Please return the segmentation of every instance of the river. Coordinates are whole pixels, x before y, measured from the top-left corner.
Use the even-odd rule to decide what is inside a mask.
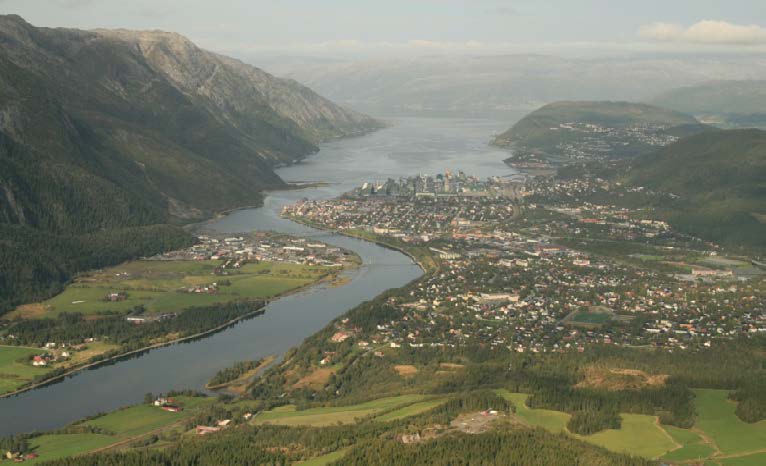
[[[501,162],[508,154],[486,145],[492,135],[505,129],[509,123],[487,120],[402,118],[393,120],[394,126],[365,136],[325,143],[317,154],[298,164],[278,170],[278,174],[288,182],[324,182],[321,186],[298,190],[269,193],[262,207],[237,211],[203,225],[204,230],[225,233],[243,232],[260,229],[310,237],[357,252],[364,262],[360,268],[346,272],[351,281],[340,288],[322,284],[274,301],[267,306],[265,314],[239,323],[210,336],[157,349],[73,374],[62,381],[8,398],[0,399],[0,436],[24,432],[55,429],[81,418],[140,402],[146,392],[158,393],[187,388],[200,389],[215,372],[238,361],[257,359],[272,354],[281,354],[320,329],[337,316],[388,289],[403,286],[423,273],[406,255],[371,243],[313,229],[278,217],[282,207],[303,198],[321,199],[334,197],[364,182],[418,174],[460,170],[479,176],[510,175],[515,172]]]

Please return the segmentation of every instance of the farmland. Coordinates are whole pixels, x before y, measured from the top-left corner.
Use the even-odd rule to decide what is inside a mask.
[[[532,409],[526,406],[526,401],[529,395],[522,393],[511,393],[506,390],[501,390],[497,393],[513,403],[516,409],[516,415],[529,424],[533,426],[538,426],[555,433],[562,432],[566,432],[566,425],[570,417],[567,413],[557,411],[542,409]]]
[[[185,409],[181,413],[165,411],[157,407],[145,404],[139,405],[113,412],[85,423],[87,425],[100,428],[114,433],[116,438],[123,440],[132,438],[155,430],[191,416],[200,407],[211,404],[214,400],[210,398],[177,397],[175,400]]]
[[[730,465],[751,465],[762,464],[766,438],[766,420],[751,425],[742,421],[734,414],[735,404],[727,399],[728,392],[724,390],[695,390],[696,398],[695,403],[698,414],[697,420],[692,429],[683,429],[671,426],[660,426],[654,416],[621,413],[622,425],[620,429],[608,429],[589,436],[573,436],[616,452],[623,452],[650,458],[662,457],[666,461],[683,462],[706,460],[713,464]],[[542,409],[532,409],[525,405],[528,395],[500,390],[499,394],[514,403],[517,417],[532,426],[542,427],[551,432],[568,432],[566,426],[570,416],[566,413]]]
[[[622,423],[621,429],[608,429],[589,436],[573,435],[575,437],[616,452],[621,452],[651,458],[657,457],[674,448],[675,444],[657,423],[656,417],[621,413]],[[531,426],[541,427],[553,433],[568,432],[566,426],[570,416],[566,413],[556,411],[540,409],[531,409],[525,405],[528,395],[519,393],[511,393],[503,390],[498,393],[513,402],[516,409],[516,415]]]
[[[766,421],[762,421],[752,424],[745,423],[738,418],[735,413],[735,404],[727,399],[727,391],[706,389],[704,390],[695,390],[698,415],[694,428],[704,432],[712,441],[720,452],[717,456],[724,456],[741,455],[751,452],[762,451],[766,446]]]
[[[383,422],[401,419],[423,413],[440,405],[447,401],[443,398],[437,398],[415,403],[395,410],[382,415],[375,418],[376,421]]]
[[[161,431],[195,415],[200,409],[213,403],[214,398],[184,397],[177,397],[175,401],[185,408],[182,412],[168,412],[157,407],[144,404],[130,407],[109,413],[83,423],[85,426],[101,429],[104,433],[48,434],[32,438],[30,442],[33,451],[39,455],[37,459],[25,462],[29,464],[82,454],[108,447],[123,445],[152,433]]]
[[[64,312],[78,312],[88,316],[106,313],[125,313],[141,305],[149,313],[160,313],[177,311],[194,306],[206,306],[239,300],[271,298],[290,290],[304,286],[330,273],[331,269],[327,267],[280,263],[249,263],[227,276],[217,276],[215,272],[221,261],[154,261],[138,260],[80,277],[60,294],[35,306],[24,306],[10,315],[25,317],[55,317]],[[124,293],[124,298],[110,302],[105,298],[112,293]],[[191,292],[197,288],[212,287],[215,282],[215,292]]]
[[[42,367],[34,367],[26,360],[32,356],[42,354],[44,350],[33,348],[9,346],[0,346],[0,394],[12,391],[37,377],[50,371],[50,368]]]
[[[337,407],[325,407],[315,408],[298,411],[295,406],[289,405],[277,408],[261,414],[254,419],[254,424],[269,424],[295,426],[301,425],[310,426],[325,426],[340,423],[344,424],[355,423],[357,419],[372,415],[401,406],[423,401],[425,395],[401,395],[403,396],[387,397],[356,405]]]

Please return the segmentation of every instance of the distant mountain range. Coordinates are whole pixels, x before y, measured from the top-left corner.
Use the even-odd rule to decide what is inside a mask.
[[[528,153],[542,160],[568,162],[575,158],[586,159],[598,155],[608,158],[625,158],[647,153],[678,138],[704,131],[708,129],[693,117],[674,111],[651,105],[626,102],[596,101],[563,101],[546,105],[524,117],[510,129],[494,138],[493,145],[512,148],[518,157]]]
[[[697,116],[701,120],[707,123],[728,127],[755,127],[766,128],[766,80],[733,80],[731,81],[715,81],[676,89],[665,92],[650,100],[652,103]]]
[[[725,245],[754,247],[766,252],[766,131],[754,129],[740,130],[722,130],[703,133],[686,138],[650,154],[635,159],[625,180],[630,184],[645,187],[679,196],[675,202],[657,206],[674,226],[702,238],[710,239]]]
[[[668,56],[653,57],[638,54],[595,58],[568,58],[546,55],[511,54],[490,56],[435,56],[409,59],[320,63],[309,59],[272,60],[266,65],[268,70],[278,75],[293,78],[334,100],[377,115],[484,117],[515,119],[548,103],[564,100],[597,100],[648,101],[659,93],[716,79],[741,80],[766,76],[766,62],[748,57]]]
[[[260,203],[263,189],[283,187],[285,183],[273,172],[274,167],[294,162],[318,150],[316,144],[330,139],[361,134],[382,127],[381,122],[336,105],[294,81],[278,78],[252,66],[199,48],[180,35],[165,32],[89,31],[33,27],[18,16],[0,16],[0,268],[0,303],[44,295],[78,271],[188,242],[188,235],[177,227],[165,227],[161,232],[150,225],[183,223],[208,217],[215,211]]]

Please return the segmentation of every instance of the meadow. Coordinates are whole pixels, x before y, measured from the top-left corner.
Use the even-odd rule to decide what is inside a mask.
[[[95,272],[79,277],[60,294],[41,303],[22,306],[8,316],[29,318],[55,317],[64,312],[78,312],[88,316],[103,313],[124,313],[142,305],[148,313],[160,313],[178,311],[189,307],[206,306],[240,300],[270,298],[311,283],[332,272],[331,268],[282,263],[267,263],[247,264],[225,276],[215,274],[216,268],[221,265],[222,261],[154,261],[138,260]],[[217,293],[189,293],[188,288],[209,286],[218,283]],[[106,297],[111,293],[126,293],[126,299],[118,301],[107,301]]]
[[[763,464],[755,460],[760,459],[755,455],[752,463],[748,463],[748,453],[764,452],[766,448],[766,420],[751,424],[743,422],[735,414],[735,404],[727,398],[728,392],[725,390],[700,389],[694,390],[696,397],[697,418],[694,428],[700,430],[712,441],[718,452],[715,456],[721,456],[723,462],[727,456],[741,455],[734,464]],[[734,462],[734,458],[729,458]]]
[[[28,357],[45,353],[43,349],[12,346],[0,346],[0,394],[10,392],[15,390],[22,385],[32,380],[36,377],[49,372],[52,368],[44,367],[36,367],[25,361]]]
[[[375,421],[382,422],[397,420],[423,413],[443,404],[447,400],[444,398],[437,398],[414,403],[410,405],[402,407],[381,415],[375,418]]]
[[[735,414],[736,404],[728,399],[728,390],[699,389],[694,391],[697,419],[692,429],[683,429],[671,426],[661,426],[655,416],[621,413],[622,425],[620,429],[608,429],[588,436],[570,435],[613,451],[676,462],[688,462],[703,461],[707,464],[727,466],[732,465],[753,466],[766,464],[766,421],[750,424],[741,421]],[[513,403],[516,408],[516,416],[529,425],[542,427],[553,433],[568,432],[566,426],[570,416],[563,412],[540,409],[532,409],[526,406],[527,394],[497,390],[499,394]]]
[[[83,424],[103,429],[110,434],[85,433],[81,434],[47,434],[31,439],[30,443],[35,453],[40,454],[39,458],[24,463],[30,464],[87,453],[96,450],[140,438],[153,432],[161,430],[193,416],[202,408],[215,402],[215,398],[193,397],[174,397],[174,400],[185,409],[180,412],[168,412],[157,407],[144,404],[131,407],[112,412],[88,421]]]
[[[611,451],[631,454],[651,458],[658,457],[675,447],[675,443],[663,430],[658,424],[655,416],[649,416],[621,413],[622,425],[620,429],[608,429],[589,436],[585,436],[570,434],[574,437],[605,448]],[[533,409],[526,406],[527,394],[519,393],[513,393],[499,389],[498,393],[513,403],[516,408],[516,416],[531,426],[541,427],[553,433],[568,432],[566,425],[570,418],[569,414],[557,411],[541,409]]]
[[[321,426],[334,425],[339,423],[346,424],[354,423],[359,419],[399,407],[423,401],[427,397],[423,395],[403,395],[399,396],[382,398],[368,402],[350,406],[313,408],[299,411],[292,405],[282,406],[260,414],[254,418],[253,424],[267,424],[297,426]]]

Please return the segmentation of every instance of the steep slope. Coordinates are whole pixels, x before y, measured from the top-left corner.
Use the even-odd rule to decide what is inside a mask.
[[[730,245],[744,245],[766,250],[766,131],[752,129],[715,131],[689,137],[656,152],[636,159],[627,175],[627,182],[633,185],[648,187],[656,191],[670,192],[680,197],[671,204],[657,206],[675,226],[698,236]]]
[[[273,77],[258,69],[203,50],[177,34],[143,33],[36,28],[17,16],[0,16],[0,264],[6,272],[0,285],[0,304],[43,294],[86,264],[96,266],[130,257],[105,250],[91,251],[78,235],[102,235],[97,241],[123,251],[136,251],[110,236],[139,244],[152,244],[145,253],[159,250],[149,237],[159,231],[150,225],[180,223],[204,218],[218,210],[260,203],[262,190],[285,185],[272,168],[301,159],[317,150],[316,144],[326,139],[359,134],[380,127],[376,120],[336,106],[304,87]],[[172,246],[189,241],[189,236],[176,226],[162,231]],[[63,243],[79,245],[60,255],[54,237]]]
[[[654,147],[664,145],[678,138],[705,130],[694,118],[677,112],[649,105],[625,102],[564,101],[546,105],[523,118],[510,129],[496,137],[491,143],[503,147],[512,147],[521,153],[526,152],[553,159],[590,158],[612,158],[631,157],[651,151]]]
[[[121,197],[140,194],[145,207],[175,215],[199,217],[213,210],[257,202],[260,190],[283,184],[272,172],[272,166],[293,162],[317,150],[315,144],[327,138],[358,134],[378,127],[374,120],[338,107],[309,90],[237,62],[200,49],[179,35],[165,33],[99,32],[35,28],[14,16],[0,17],[0,79],[3,83],[0,128],[9,138],[41,157],[54,157],[57,163],[66,164],[64,172],[83,170],[126,192]],[[122,198],[113,206],[126,205]]]
[[[228,57],[202,50],[185,38],[177,34],[156,31],[142,32],[119,30],[98,30],[99,34],[112,39],[125,42],[139,50],[151,67],[186,93],[200,98],[202,104],[224,119],[242,130],[252,130],[255,124],[252,117],[258,115],[265,104],[281,117],[292,121],[305,137],[315,143],[335,138],[365,133],[381,127],[381,123],[369,117],[338,106],[309,89],[292,80],[276,78],[262,70]]]
[[[741,81],[732,80],[728,81],[715,81],[676,89],[663,93],[650,101],[676,110],[695,115],[702,120],[716,125],[735,127],[766,127],[766,80],[747,80]]]

